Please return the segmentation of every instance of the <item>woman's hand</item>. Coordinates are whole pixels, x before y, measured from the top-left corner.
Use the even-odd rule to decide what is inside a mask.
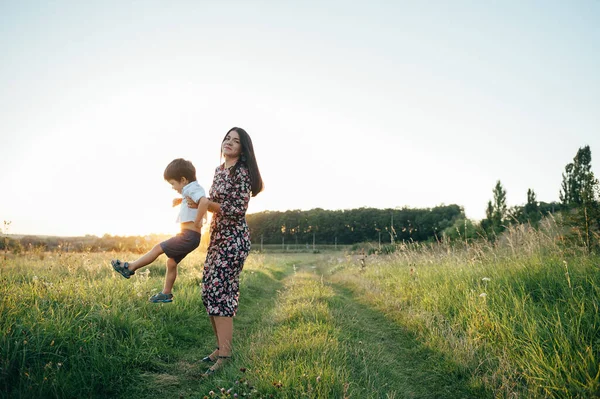
[[[177,198],[173,199],[173,201],[172,206],[174,207],[181,204],[182,202],[182,198]]]
[[[186,196],[185,199],[189,208],[196,209],[198,208],[198,204],[192,200],[189,196]]]

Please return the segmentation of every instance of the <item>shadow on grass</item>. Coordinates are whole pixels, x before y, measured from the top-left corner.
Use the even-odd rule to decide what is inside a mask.
[[[329,299],[329,305],[340,331],[340,340],[344,341],[348,350],[347,363],[351,379],[350,392],[352,397],[400,398],[481,398],[492,397],[491,393],[487,392],[481,387],[470,386],[470,372],[450,361],[443,356],[420,343],[416,336],[389,319],[381,312],[359,301],[352,290],[344,286],[333,284],[335,295]]]

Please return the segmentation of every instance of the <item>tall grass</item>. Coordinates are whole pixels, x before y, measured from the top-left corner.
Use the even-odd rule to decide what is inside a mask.
[[[547,397],[584,398],[600,396],[600,315],[599,311],[600,287],[600,259],[573,248],[566,248],[561,244],[560,227],[550,218],[538,231],[522,226],[513,227],[495,244],[478,243],[448,244],[418,244],[402,245],[396,253],[387,257],[369,257],[365,271],[361,271],[351,263],[341,263],[332,268],[332,281],[352,288],[364,302],[376,307],[401,325],[409,327],[428,346],[444,353],[450,358],[470,370],[473,384],[481,384],[502,397]]]
[[[417,398],[464,397],[590,398],[600,396],[600,312],[600,259],[561,241],[561,228],[550,219],[538,230],[515,226],[493,244],[475,243],[401,244],[393,254],[367,256],[365,269],[351,254],[251,254],[242,273],[240,311],[235,320],[234,359],[212,379],[199,378],[207,365],[197,362],[214,348],[214,336],[200,299],[203,253],[197,251],[183,261],[174,290],[174,304],[151,304],[146,299],[163,286],[164,257],[128,281],[115,273],[109,265],[110,258],[131,259],[135,254],[47,253],[40,251],[0,257],[0,396],[29,398],[146,397],[225,398],[237,391],[253,398]]]
[[[199,259],[186,260],[187,266],[182,266],[175,290],[178,307],[169,307],[148,303],[147,297],[161,288],[164,266],[159,261],[130,280],[126,280],[112,270],[109,263],[114,254],[70,253],[41,253],[19,255],[0,260],[0,336],[0,395],[23,397],[54,397],[69,398],[99,396],[114,397],[130,384],[131,370],[142,369],[151,370],[161,357],[168,356],[173,342],[197,342],[198,331],[208,330],[204,323],[198,285],[201,275],[195,264],[200,264]]]

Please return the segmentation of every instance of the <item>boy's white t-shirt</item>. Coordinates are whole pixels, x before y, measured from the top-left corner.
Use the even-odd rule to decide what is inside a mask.
[[[198,210],[193,208],[189,208],[187,204],[186,197],[190,197],[194,202],[198,203],[199,199],[205,196],[205,190],[201,187],[197,181],[193,181],[182,188],[182,194],[183,200],[180,206],[180,211],[177,219],[177,223],[194,222],[197,215]]]

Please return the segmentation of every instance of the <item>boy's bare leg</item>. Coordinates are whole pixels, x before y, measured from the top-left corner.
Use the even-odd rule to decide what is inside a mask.
[[[172,259],[170,257],[167,261],[167,265],[166,269],[164,287],[161,293],[167,294],[171,294],[173,286],[177,276],[177,263]]]
[[[130,271],[134,271],[144,266],[148,265],[158,258],[164,252],[159,244],[157,244],[147,253],[138,259],[132,262],[130,262],[128,267]]]

